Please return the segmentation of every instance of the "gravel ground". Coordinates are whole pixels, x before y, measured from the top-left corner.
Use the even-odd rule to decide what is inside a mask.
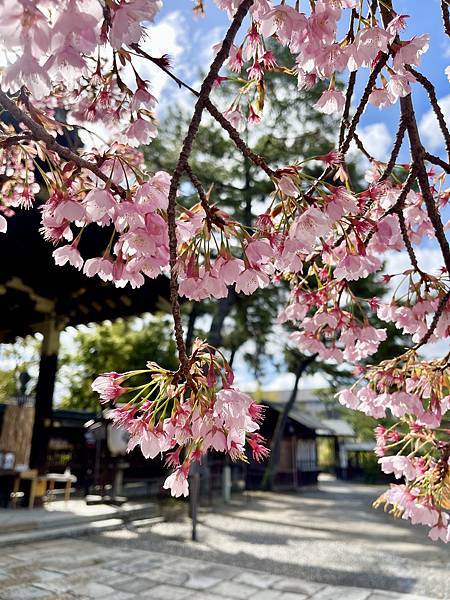
[[[414,593],[442,599],[450,599],[450,551],[444,544],[428,541],[426,528],[411,526],[371,507],[372,502],[382,490],[373,486],[328,481],[320,483],[319,488],[297,493],[252,493],[235,497],[229,506],[200,511],[197,543],[190,542],[190,521],[184,517],[177,521],[166,522],[150,527],[130,528],[95,536],[94,540],[101,543],[164,552],[182,557],[199,558],[244,568],[251,568],[325,584],[376,588],[395,592]]]

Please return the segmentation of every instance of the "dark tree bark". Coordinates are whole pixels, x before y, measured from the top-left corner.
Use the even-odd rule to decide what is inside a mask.
[[[190,311],[188,319],[188,323],[186,331],[185,341],[186,351],[189,357],[190,353],[191,355],[194,337],[194,333],[196,321],[199,314],[197,303],[194,302]]]
[[[238,297],[234,289],[230,287],[228,292],[228,296],[219,300],[217,304],[217,308],[213,317],[207,339],[208,343],[215,348],[221,347],[223,340],[223,325],[226,318],[230,313],[233,307],[236,303]]]
[[[295,374],[295,381],[289,398],[278,418],[271,444],[271,451],[268,463],[262,481],[262,489],[267,491],[273,489],[274,485],[274,481],[279,468],[281,444],[285,428],[289,414],[295,404],[300,380],[303,375],[310,364],[314,362],[317,357],[317,353],[309,357],[306,357],[299,362]]]

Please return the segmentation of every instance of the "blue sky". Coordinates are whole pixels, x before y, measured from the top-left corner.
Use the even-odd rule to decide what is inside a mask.
[[[229,22],[225,12],[218,9],[213,0],[205,0],[206,16],[202,18],[192,18],[192,2],[188,0],[165,0],[162,10],[159,14],[156,24],[158,29],[162,23],[169,24],[173,32],[172,37],[164,36],[168,52],[173,56],[173,69],[191,83],[196,83],[199,68],[206,69],[211,58],[210,49],[212,44],[219,41]],[[439,0],[395,0],[394,5],[398,13],[410,15],[407,31],[403,35],[404,39],[424,33],[431,33],[430,49],[423,57],[422,70],[430,75],[435,85],[439,99],[444,99],[445,112],[450,113],[449,82],[443,70],[450,64],[450,45],[448,39],[443,35]],[[389,145],[389,136],[394,135],[398,117],[398,104],[390,109],[380,111],[370,105],[363,116],[361,123],[361,132],[368,142],[371,137],[372,147],[378,148],[377,158],[383,158]],[[438,152],[440,143],[439,133],[433,122],[428,119],[423,127],[425,139],[433,144],[433,151]],[[189,102],[185,94],[177,94],[174,84],[166,84],[161,91],[161,106],[176,98],[184,102]],[[423,119],[428,111],[426,94],[420,89],[415,95],[415,103],[419,121]],[[360,77],[356,89],[356,97],[361,94],[365,77]],[[407,161],[407,152],[401,158]],[[171,42],[175,42],[175,48],[171,47]],[[155,36],[150,32],[150,38]]]

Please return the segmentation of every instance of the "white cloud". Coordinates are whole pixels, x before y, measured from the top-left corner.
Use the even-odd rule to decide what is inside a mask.
[[[167,54],[170,56],[174,71],[181,70],[183,63],[183,53],[184,51],[183,40],[187,36],[185,19],[179,11],[173,11],[156,24],[149,27],[147,35],[140,45],[143,50],[152,56],[157,57]],[[150,81],[152,93],[159,99],[163,90],[169,82],[174,85],[166,74],[155,65],[143,58],[134,57],[133,63],[141,77]],[[132,81],[133,75],[130,70],[129,76]]]
[[[383,161],[387,159],[393,140],[393,138],[385,123],[380,122],[371,124],[358,128],[357,132],[365,148],[375,159]]]
[[[419,125],[419,130],[422,137],[428,148],[433,151],[437,151],[444,146],[444,140],[436,117],[432,109],[431,109],[421,117]],[[444,115],[445,120],[448,122],[450,119],[450,95],[447,95],[439,100],[438,103]]]
[[[441,252],[438,248],[422,247],[414,249],[418,262],[420,268],[425,272],[437,275],[443,265],[443,260]],[[385,269],[386,273],[393,274],[399,273],[411,268],[411,264],[410,259],[406,250],[399,252],[390,252],[385,255],[386,261],[386,265]]]

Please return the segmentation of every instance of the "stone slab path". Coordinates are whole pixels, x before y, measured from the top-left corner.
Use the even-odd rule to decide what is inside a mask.
[[[138,599],[161,600],[234,600],[238,599],[275,600],[425,600],[424,596],[395,593],[365,588],[327,585],[240,567],[215,563],[202,559],[185,558],[165,553],[123,547],[113,539],[107,544],[94,542],[88,539],[67,539],[16,546],[3,551],[0,557],[0,600],[87,600],[91,599],[126,600]]]

